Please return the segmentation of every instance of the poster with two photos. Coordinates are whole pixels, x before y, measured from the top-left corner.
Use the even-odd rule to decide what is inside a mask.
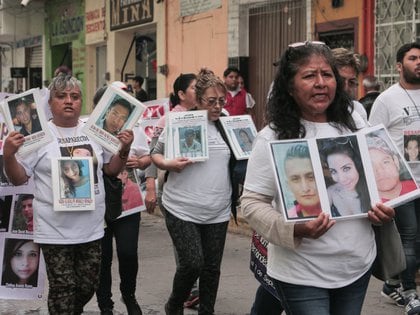
[[[420,190],[407,163],[391,139],[383,124],[373,127],[367,128],[358,133],[329,138],[282,140],[269,142],[272,164],[274,169],[277,187],[284,212],[285,222],[293,222],[306,221],[315,218],[322,212],[328,213],[332,219],[347,219],[367,217],[367,213],[376,202],[382,202],[390,206],[394,207],[414,199],[420,196]]]

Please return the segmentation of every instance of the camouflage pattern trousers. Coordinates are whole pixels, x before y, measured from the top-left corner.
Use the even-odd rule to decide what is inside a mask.
[[[50,315],[76,315],[83,313],[83,308],[90,300],[96,291],[99,280],[100,261],[101,253],[101,240],[96,240],[91,242],[79,244],[62,245],[52,244],[40,244],[45,260],[47,273],[49,284],[48,303],[48,307]]]

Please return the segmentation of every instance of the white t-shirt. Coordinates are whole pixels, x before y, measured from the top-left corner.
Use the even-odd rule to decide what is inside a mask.
[[[109,163],[112,156],[110,152],[104,151],[102,147],[94,142],[89,140],[88,136],[82,133],[83,123],[79,123],[77,128],[64,128],[56,127],[51,121],[47,123],[53,136],[54,140],[36,151],[30,153],[21,158],[18,156],[19,161],[25,169],[27,175],[34,178],[35,188],[33,205],[34,211],[34,241],[38,243],[53,244],[76,244],[88,242],[102,238],[104,231],[104,227],[105,197],[102,176],[102,168],[104,163]],[[76,147],[81,145],[89,145],[93,151],[96,159],[94,157],[94,169],[97,173],[95,180],[95,198],[96,209],[92,211],[54,211],[53,206],[53,198],[52,185],[58,185],[58,183],[53,183],[51,172],[51,161],[52,159],[70,155],[71,147]]]
[[[165,208],[173,215],[185,221],[208,224],[224,222],[229,221],[231,208],[231,197],[232,191],[229,170],[230,150],[213,122],[208,122],[208,133],[209,159],[203,162],[196,162],[185,167],[180,173],[170,171],[167,181],[164,186],[162,201]],[[162,134],[159,142],[164,138]]]
[[[370,269],[376,255],[376,248],[373,231],[369,220],[364,218],[342,221],[338,221],[331,229],[318,239],[303,238],[300,244],[294,249],[274,245],[270,243],[268,247],[268,260],[267,271],[270,276],[281,281],[299,285],[313,286],[325,288],[337,288],[345,286],[355,281]],[[274,171],[271,164],[268,141],[277,140],[274,131],[266,126],[257,136],[251,156],[248,162],[247,174],[244,186],[247,190],[273,197],[274,208],[282,215],[282,207],[276,187]],[[306,138],[319,137],[325,137],[344,134],[327,123],[314,123],[303,120],[307,133]],[[358,126],[364,125],[359,116]]]
[[[404,135],[417,135],[420,140],[420,89],[416,90],[404,90],[399,83],[396,83],[380,94],[376,99],[372,107],[369,119],[370,125],[376,125],[382,123],[388,131],[392,139],[396,144],[403,156],[404,156]],[[409,165],[417,182],[420,183],[420,162],[408,162]]]
[[[133,131],[134,137],[133,142],[131,146],[129,156],[135,155],[141,157],[145,155],[148,155],[150,151],[149,147],[147,143],[147,137],[143,129],[140,125],[137,125],[133,127]]]

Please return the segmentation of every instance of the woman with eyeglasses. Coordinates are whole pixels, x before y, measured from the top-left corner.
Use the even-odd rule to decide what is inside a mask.
[[[355,136],[350,137],[343,137],[332,139],[318,139],[318,145],[320,152],[321,158],[327,171],[328,176],[326,177],[328,194],[330,201],[332,217],[345,216],[366,213],[370,208],[370,201],[367,184],[359,150],[357,146],[357,140]]]
[[[267,271],[273,281],[286,314],[313,315],[353,315],[360,314],[371,274],[371,268],[376,256],[376,247],[372,224],[381,224],[392,220],[395,210],[380,203],[374,204],[368,212],[368,218],[364,219],[335,221],[323,212],[315,219],[302,223],[285,224],[280,196],[276,189],[275,174],[271,165],[268,141],[283,139],[317,138],[345,135],[365,127],[363,119],[352,111],[353,106],[350,97],[344,92],[342,80],[337,70],[332,52],[325,44],[318,42],[305,42],[291,45],[282,55],[267,106],[266,119],[268,125],[260,131],[257,137],[249,160],[241,203],[242,211],[249,224],[269,242]]]
[[[184,157],[166,161],[163,156],[165,144],[162,135],[151,154],[153,162],[160,168],[169,172],[163,190],[162,202],[165,213],[166,225],[177,253],[179,260],[173,282],[172,292],[165,306],[165,311],[167,315],[183,314],[183,303],[187,299],[193,284],[199,277],[199,314],[214,314],[214,307],[217,293],[220,274],[220,268],[231,210],[235,214],[237,197],[231,184],[231,176],[235,162],[234,157],[223,132],[219,118],[226,99],[226,88],[221,80],[210,70],[202,69],[197,77],[195,88],[197,108],[208,112],[208,126],[209,159],[203,162],[192,163],[190,159]]]

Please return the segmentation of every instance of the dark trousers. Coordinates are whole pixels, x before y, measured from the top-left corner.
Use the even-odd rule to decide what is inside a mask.
[[[112,308],[113,306],[111,287],[112,287],[112,277],[111,268],[113,256],[113,237],[115,237],[120,279],[120,291],[123,296],[134,296],[135,294],[138,269],[138,242],[140,222],[140,213],[135,213],[112,222],[108,224],[105,230],[105,234],[101,242],[102,248],[101,264],[99,285],[96,293],[98,304],[101,309],[106,308]]]
[[[49,284],[48,305],[49,314],[54,315],[78,315],[83,313],[83,308],[90,300],[95,292],[98,281],[100,264],[100,240],[80,244],[64,245],[60,245],[40,244],[44,256]]]
[[[400,277],[404,290],[416,290],[416,284],[415,279],[417,270],[416,247],[416,241],[418,237],[418,230],[420,226],[420,199],[416,199],[416,200],[409,202],[395,208],[395,221],[400,235],[406,258],[406,268],[400,275]]]
[[[169,309],[174,311],[182,309],[183,303],[187,298],[193,285],[197,278],[199,278],[199,293],[200,303],[198,315],[207,315],[214,314],[214,308],[218,287],[220,275],[220,269],[227,231],[228,222],[212,224],[198,224],[181,220],[170,213],[166,211],[165,219],[167,228],[172,239],[175,248],[178,255],[179,261],[173,281],[173,288],[168,303]]]
[[[251,309],[250,315],[280,315],[283,310],[280,300],[279,300],[266,289],[265,289],[263,285],[260,285],[257,290],[255,298],[253,305]]]

